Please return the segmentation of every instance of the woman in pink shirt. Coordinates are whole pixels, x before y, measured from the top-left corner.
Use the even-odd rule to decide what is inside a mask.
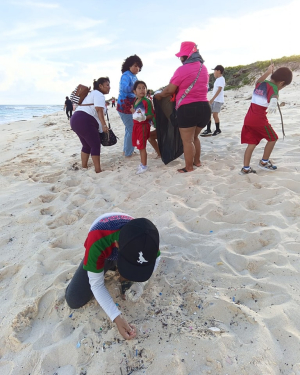
[[[164,97],[170,96],[176,93],[176,104],[178,124],[184,148],[185,167],[177,171],[181,173],[193,171],[193,166],[200,167],[201,165],[200,159],[201,149],[200,141],[198,137],[201,131],[207,124],[210,119],[211,114],[211,110],[207,96],[207,87],[209,79],[209,75],[207,69],[203,64],[204,61],[199,52],[195,43],[191,42],[183,42],[179,52],[175,55],[179,57],[183,65],[176,70],[168,86],[166,86],[162,92],[155,95],[155,99],[159,100]]]

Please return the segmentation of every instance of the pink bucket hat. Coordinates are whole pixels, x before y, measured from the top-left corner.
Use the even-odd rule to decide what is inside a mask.
[[[175,56],[179,57],[184,56],[188,56],[188,58],[195,52],[197,52],[197,47],[195,43],[194,42],[186,41],[187,42],[182,42],[181,45],[180,50]]]

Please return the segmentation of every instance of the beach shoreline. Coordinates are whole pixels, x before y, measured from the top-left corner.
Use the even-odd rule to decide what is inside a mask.
[[[6,105],[0,104],[0,128],[3,124],[22,121],[30,121],[37,117],[41,117],[45,115],[52,115],[56,113],[61,111],[63,107],[62,105]]]
[[[286,139],[282,138],[279,112],[269,118],[279,137],[272,158],[279,170],[272,173],[260,170],[256,175],[239,176],[245,145],[240,145],[240,133],[253,89],[249,86],[225,93],[225,106],[220,115],[222,134],[214,137],[201,138],[203,166],[190,173],[180,174],[175,171],[185,165],[180,157],[165,167],[148,144],[150,172],[135,176],[140,157],[125,159],[122,154],[124,127],[115,108],[109,108],[110,123],[114,132],[119,138],[117,145],[101,149],[101,165],[104,172],[96,174],[90,160],[88,170],[82,169],[80,163],[80,144],[63,111],[22,122],[1,125],[0,187],[1,197],[1,249],[0,268],[1,296],[0,373],[7,375],[34,375],[47,374],[68,375],[129,374],[172,374],[176,375],[221,374],[253,375],[260,374],[300,375],[299,343],[300,325],[298,317],[300,280],[300,223],[299,97],[300,73],[294,71],[294,82],[279,95],[285,125]],[[160,233],[162,260],[156,275],[151,280],[139,304],[121,300],[115,273],[106,275],[107,287],[128,321],[138,328],[138,338],[125,342],[94,299],[80,310],[70,310],[64,299],[65,290],[84,255],[84,244],[91,222],[105,212],[123,212],[136,217],[147,217],[156,225]],[[253,163],[257,164],[264,146],[263,141],[254,152]]]

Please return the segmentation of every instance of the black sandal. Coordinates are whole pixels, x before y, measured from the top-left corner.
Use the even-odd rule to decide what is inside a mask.
[[[187,168],[184,168],[176,170],[180,173],[185,173],[189,172],[185,169]]]

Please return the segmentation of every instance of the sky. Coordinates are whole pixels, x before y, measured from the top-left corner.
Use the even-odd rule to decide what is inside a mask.
[[[118,91],[122,62],[130,55],[137,54],[144,61],[142,70],[137,77],[146,82],[148,88],[156,89],[167,84],[181,62],[174,55],[179,51],[181,42],[192,41],[196,43],[209,71],[218,64],[225,66],[234,66],[268,59],[300,54],[300,47],[298,43],[300,0],[253,0],[249,1],[233,0],[224,1],[180,0],[124,1],[79,0],[0,0],[0,105],[11,104],[64,104],[65,96],[69,96],[78,83],[91,87],[93,80],[107,75],[111,82],[111,91],[107,98],[118,95]]]

